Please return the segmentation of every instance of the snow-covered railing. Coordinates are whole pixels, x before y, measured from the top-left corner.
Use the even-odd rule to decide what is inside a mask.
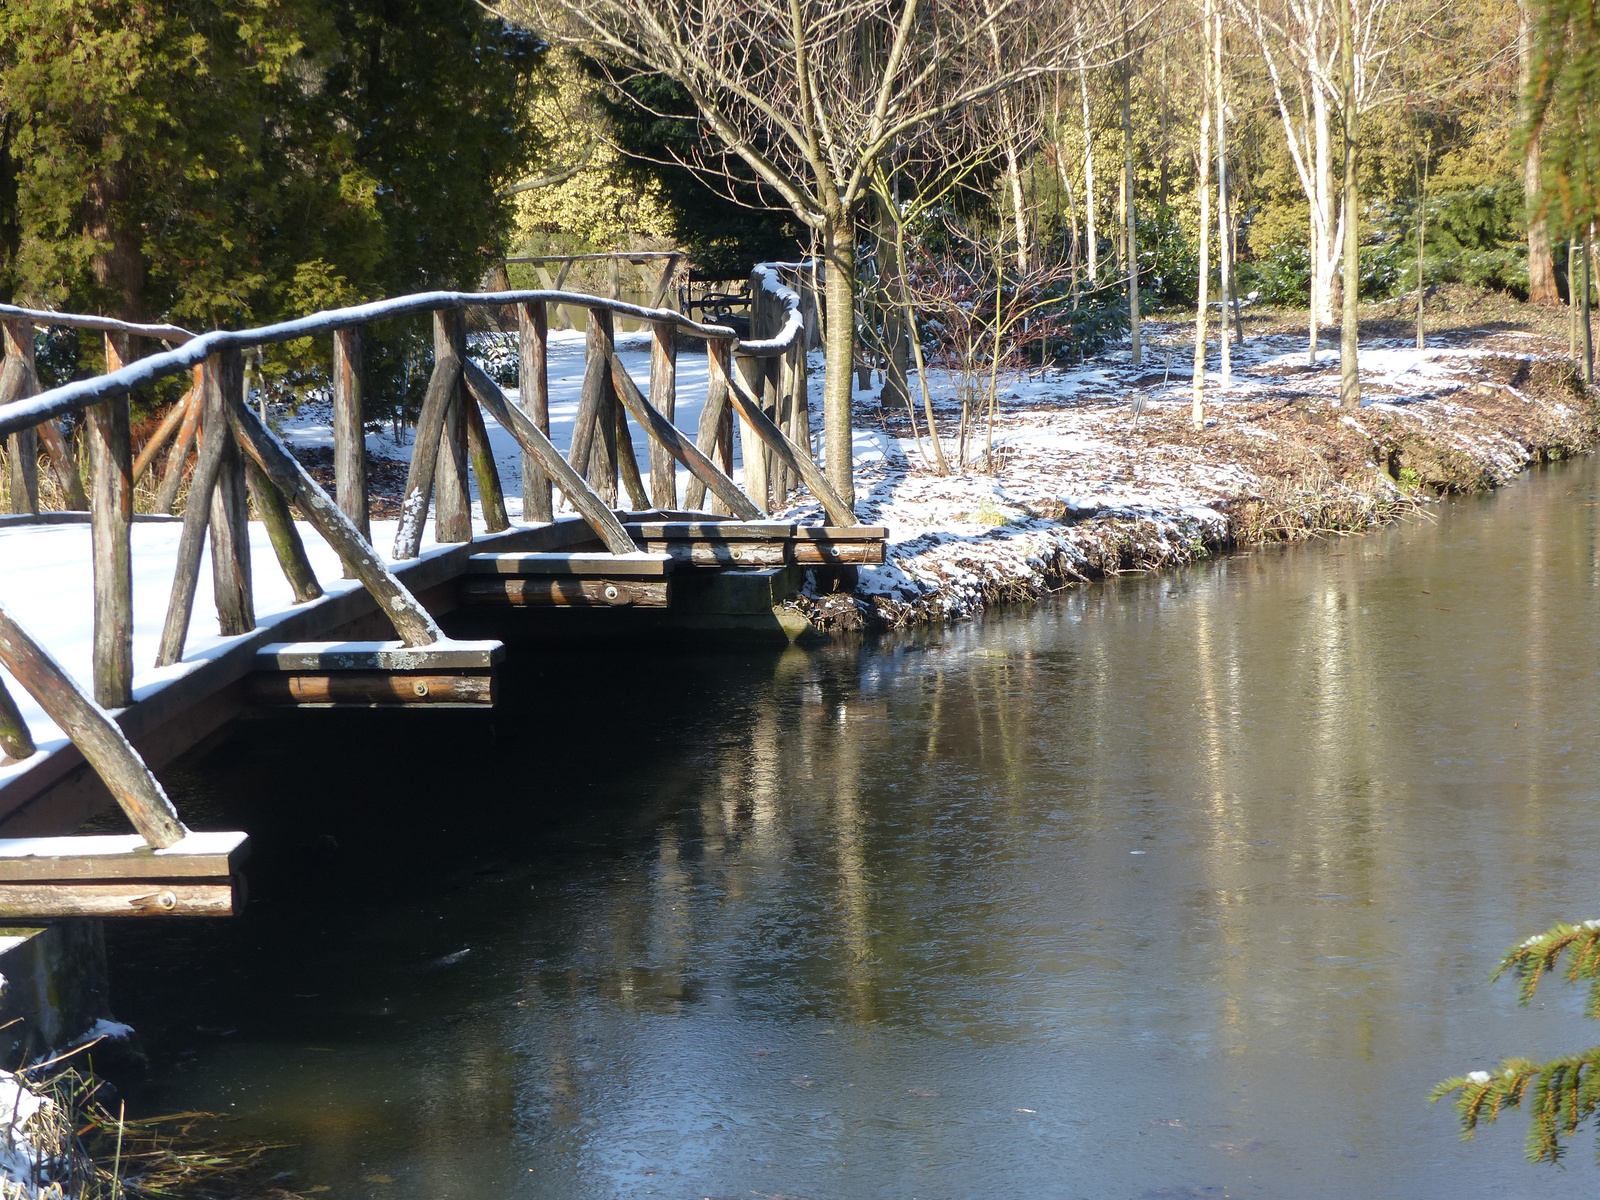
[[[132,676],[131,524],[133,484],[171,440],[157,506],[171,512],[193,447],[198,444],[157,665],[177,663],[184,653],[204,544],[209,536],[218,621],[225,636],[255,628],[246,523],[253,503],[299,604],[321,596],[290,505],[338,552],[348,574],[365,585],[407,646],[429,645],[441,636],[438,626],[370,545],[360,329],[369,322],[427,312],[433,317],[434,368],[422,403],[392,558],[417,558],[430,506],[441,543],[472,540],[468,471],[474,473],[489,531],[509,528],[504,493],[488,444],[483,410],[514,437],[524,451],[523,514],[535,520],[553,519],[553,490],[558,488],[612,554],[636,549],[617,515],[619,483],[632,510],[678,510],[677,467],[690,473],[686,505],[736,517],[758,521],[799,482],[809,487],[836,526],[855,520],[811,459],[797,296],[763,271],[763,310],[782,320],[780,328],[749,340],[738,372],[731,363],[740,342],[732,328],[699,323],[671,310],[563,291],[430,292],[332,310],[253,329],[193,333],[170,325],[142,325],[95,316],[0,306],[7,353],[0,375],[0,435],[8,439],[12,509],[38,513],[38,437],[41,432],[70,506],[90,512],[94,600],[94,696],[105,709],[130,704]],[[257,347],[315,336],[331,337],[335,496],[330,498],[245,401],[244,353]],[[564,459],[549,440],[548,311],[555,304],[586,310],[586,366],[570,451]],[[33,359],[33,330],[54,325],[103,332],[108,371],[41,392]],[[517,405],[465,354],[467,308],[511,309],[517,317],[521,387]],[[677,342],[684,335],[705,342],[711,382],[695,439],[674,426]],[[128,397],[134,390],[175,375],[193,375],[193,384],[137,458],[132,458]],[[617,356],[612,322],[620,315],[640,320],[653,331],[648,399]],[[87,497],[56,418],[80,412],[90,467]],[[0,746],[13,758],[32,753],[26,731],[4,717],[13,707],[0,695]],[[651,449],[650,494],[646,494],[626,429],[629,416],[648,432]],[[743,430],[746,488],[732,480],[734,414]],[[134,336],[163,340],[168,349],[123,362]],[[46,682],[23,669],[15,676],[41,703]]]

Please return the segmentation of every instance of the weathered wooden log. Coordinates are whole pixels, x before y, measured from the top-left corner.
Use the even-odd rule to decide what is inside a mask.
[[[200,419],[204,406],[203,367],[196,367],[194,373],[195,383],[189,394],[188,404],[172,449],[168,457],[154,507],[157,512],[170,514],[175,508],[177,495],[180,489],[185,468],[198,436]]]
[[[457,393],[462,367],[462,358],[454,353],[454,341],[447,336],[439,337],[443,317],[436,313],[434,318],[435,332],[435,361],[418,418],[410,466],[396,534],[393,557],[402,560],[416,558],[419,554],[430,499],[433,493],[439,450],[449,408]]]
[[[618,555],[593,551],[562,552],[511,552],[475,554],[468,560],[467,575],[558,576],[590,578],[610,578],[665,577],[670,573],[675,561],[670,555],[637,553]]]
[[[517,306],[519,334],[519,406],[528,417],[547,437],[549,432],[548,337],[548,318],[546,304],[539,302]],[[549,522],[553,518],[551,481],[548,473],[534,455],[524,453],[522,468],[523,520]]]
[[[37,751],[34,739],[15,701],[2,679],[0,679],[0,752],[4,752],[0,765],[7,765],[30,757]]]
[[[336,330],[333,336],[333,361],[332,365],[334,464],[337,503],[364,539],[371,540],[368,498],[367,459],[365,443],[363,354],[361,331],[358,327]]]
[[[32,387],[34,381],[32,327],[27,322],[0,322],[0,337],[4,346],[4,361],[0,368],[0,405],[27,398],[33,394]],[[37,466],[38,450],[36,428],[30,427],[11,432],[7,440],[8,487],[11,513],[37,514],[39,510]]]
[[[708,363],[708,383],[707,396],[699,418],[696,441],[697,447],[706,458],[713,459],[720,449],[721,434],[724,415],[729,413],[727,381],[731,358],[728,343],[709,340],[706,344]],[[685,486],[684,501],[686,508],[696,511],[705,505],[707,482],[694,475]],[[732,478],[731,446],[729,456],[723,461],[723,471]]]
[[[193,392],[187,392],[171,406],[160,424],[141,449],[133,464],[132,481],[135,487],[148,470],[161,450],[177,431],[188,411]]]
[[[636,511],[642,511],[651,507],[651,502],[645,489],[627,422],[624,407],[618,404],[613,407],[618,473],[629,498],[630,506]]]
[[[327,541],[373,597],[407,646],[428,645],[444,637],[433,618],[387,567],[350,520],[263,422],[243,404],[228,413],[235,433],[246,452],[260,465],[277,489],[292,502]]]
[[[688,437],[653,407],[639,391],[617,356],[612,353],[613,377],[623,405],[652,435],[653,445],[662,447],[670,463],[682,463],[700,484],[703,492],[708,487],[727,504],[734,515],[746,520],[759,520],[764,514]]]
[[[467,447],[473,473],[477,481],[487,532],[493,533],[501,532],[511,527],[505,504],[502,484],[480,407],[470,396],[463,396],[460,401],[467,418]]]
[[[0,839],[0,879],[9,882],[42,882],[185,879],[192,880],[227,880],[249,856],[248,835],[238,831],[190,831],[181,841],[158,850],[137,834],[87,834]]]
[[[609,508],[618,508],[618,483],[619,469],[616,414],[618,405],[614,397],[614,387],[608,377],[603,387],[604,394],[596,416],[595,433],[588,466],[587,479]]]
[[[652,326],[649,403],[670,425],[675,421],[676,383],[676,326],[656,321]],[[676,467],[678,459],[660,439],[653,439],[651,445],[651,500],[656,507],[669,510],[677,508]],[[676,264],[670,261],[663,273],[663,286]],[[621,369],[618,362],[613,369]]]
[[[358,641],[269,643],[256,651],[254,666],[257,671],[322,674],[356,671],[405,671],[431,673],[465,671],[484,674],[498,665],[505,659],[506,645],[496,640],[448,640],[421,647],[408,647],[397,641]]]
[[[39,435],[44,444],[63,496],[63,508],[68,511],[88,511],[89,506],[75,458],[66,442],[58,423],[52,419],[41,423],[38,427]],[[33,390],[37,395],[38,385],[35,379]]]
[[[597,420],[604,403],[609,367],[605,344],[611,340],[603,335],[600,310],[589,310],[586,323],[585,352],[585,373],[581,384],[579,402],[575,417],[568,458],[569,463],[586,480],[593,482],[589,469],[593,443],[597,429]]]
[[[131,462],[130,402],[126,395],[88,408],[85,415],[92,495],[90,509],[93,598],[93,678],[95,700],[105,708],[122,708],[132,703],[132,644],[133,624],[131,532],[133,509],[133,474]],[[124,365],[110,335],[105,338],[108,370]]]
[[[511,432],[521,445],[525,453],[537,459],[580,514],[613,554],[632,553],[636,548],[613,512],[560,455],[543,431],[527,416],[508,402],[497,384],[473,362],[464,363],[463,376],[469,390],[503,428]]]
[[[452,674],[377,671],[373,672],[303,673],[256,673],[246,680],[246,695],[251,703],[260,705],[305,707],[492,706],[495,701],[495,678],[492,673]]]
[[[763,412],[759,403],[745,387],[742,380],[736,376],[730,377],[730,399],[739,412],[746,430],[751,430],[787,466],[796,473],[824,508],[831,524],[844,526],[856,524],[854,511],[841,498],[812,459],[808,451],[796,446]],[[748,472],[749,450],[746,446],[746,461]]]
[[[125,917],[223,917],[235,915],[242,907],[243,882],[234,880],[201,881],[153,880],[149,881],[89,881],[65,883],[20,883],[0,882],[0,912],[6,919],[95,919]]]
[[[279,563],[292,589],[296,603],[305,603],[320,598],[324,593],[316,577],[290,510],[282,495],[257,462],[246,457],[246,477],[251,501],[262,520]]]
[[[488,608],[555,607],[668,607],[670,603],[669,581],[665,578],[657,580],[623,579],[598,579],[552,576],[527,578],[486,576],[464,578],[459,585],[458,595],[463,606]]]
[[[249,541],[249,507],[243,455],[228,429],[226,412],[245,403],[242,353],[225,351],[220,358],[216,387],[220,395],[215,407],[208,406],[202,421],[202,432],[209,445],[213,440],[221,444],[221,459],[212,491],[210,527],[213,592],[221,635],[235,636],[255,629],[251,551]]]
[[[224,372],[233,372],[242,390],[242,355],[235,350],[209,357],[203,370],[201,393],[203,415],[201,421],[205,435],[191,483],[175,567],[173,585],[156,662],[157,667],[171,665],[181,659],[191,618],[207,527],[212,521],[212,498],[230,440],[226,435]]]
[[[442,429],[434,491],[435,537],[439,543],[471,542],[472,538],[466,403],[458,372]],[[452,357],[458,362],[465,360],[465,321],[462,309],[437,311],[434,322],[435,358]]]
[[[75,684],[50,654],[0,608],[0,663],[18,680],[69,738],[105,784],[138,833],[154,848],[169,847],[188,834],[161,786],[111,717]]]

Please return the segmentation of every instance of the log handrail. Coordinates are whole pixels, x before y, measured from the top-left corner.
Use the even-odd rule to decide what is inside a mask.
[[[441,292],[421,293],[323,312],[302,318],[244,330],[218,330],[205,333],[176,348],[142,358],[108,374],[60,385],[32,397],[0,406],[0,436],[31,428],[39,423],[117,397],[203,363],[208,357],[226,350],[242,350],[327,334],[381,320],[441,310],[546,303],[601,310],[649,322],[669,323],[694,336],[738,344],[738,334],[730,327],[702,324],[670,309],[651,308],[582,293],[545,290],[517,290],[487,293]]]

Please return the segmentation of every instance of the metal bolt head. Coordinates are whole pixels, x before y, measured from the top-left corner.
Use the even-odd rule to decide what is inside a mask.
[[[156,904],[163,910],[170,911],[176,908],[178,901],[176,894],[170,890],[160,892],[156,899]]]
[[[608,601],[614,602],[618,600],[620,594],[618,588],[613,584],[607,584],[603,591],[604,598]]]
[[[429,693],[429,688],[426,682],[420,680],[413,682],[412,689],[415,695],[419,697],[426,697]]]

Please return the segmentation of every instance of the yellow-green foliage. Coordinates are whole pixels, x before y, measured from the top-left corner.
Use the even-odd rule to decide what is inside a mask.
[[[1543,1063],[1517,1058],[1504,1060],[1496,1071],[1475,1071],[1443,1081],[1429,1097],[1433,1101],[1454,1094],[1464,1139],[1471,1139],[1480,1123],[1493,1123],[1506,1107],[1519,1107],[1528,1099],[1532,1122],[1525,1149],[1530,1161],[1558,1163],[1567,1149],[1561,1139],[1570,1139],[1600,1106],[1600,1047],[1593,1048]],[[1519,1002],[1528,1005],[1542,977],[1555,969],[1563,955],[1568,956],[1567,982],[1591,982],[1584,1015],[1600,1018],[1600,920],[1589,920],[1574,925],[1560,924],[1513,947],[1496,970],[1494,979],[1510,970],[1519,982]]]
[[[552,139],[544,170],[551,175],[564,166],[583,164],[570,178],[519,194],[517,209],[517,236],[524,250],[533,254],[662,247],[672,243],[671,212],[659,182],[626,170],[623,158],[609,141],[606,119],[596,102],[597,82],[583,71],[568,51],[551,51],[548,69],[552,86],[537,97],[532,106],[537,126]]]

